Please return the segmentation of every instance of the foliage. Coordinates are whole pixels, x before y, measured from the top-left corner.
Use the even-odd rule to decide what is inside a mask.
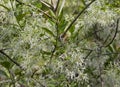
[[[119,87],[120,85],[119,80],[120,82],[120,68],[119,64],[120,50],[120,28],[119,30],[120,1],[118,0],[0,0],[0,87]]]

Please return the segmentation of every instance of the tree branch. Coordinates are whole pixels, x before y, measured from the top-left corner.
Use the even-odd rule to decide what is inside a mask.
[[[119,24],[119,17],[117,20],[116,26],[115,33],[112,39],[105,47],[108,47],[111,43],[112,45],[112,43],[117,35]]]
[[[76,21],[79,17],[80,16],[81,16],[84,11],[95,1],[97,0],[93,0],[87,5],[86,6],[80,13],[79,11],[79,13],[69,25],[64,32],[61,37],[64,37],[65,36],[67,32],[70,28]]]
[[[23,69],[20,64],[15,61],[9,56],[4,52],[2,51],[4,50],[0,50],[0,53],[7,57],[8,59],[16,65],[21,69]]]
[[[57,4],[55,8],[54,9],[55,13],[57,11],[60,1],[61,0],[57,0]]]
[[[93,51],[94,50],[90,50],[88,54],[86,55],[84,59],[86,60],[90,55]]]

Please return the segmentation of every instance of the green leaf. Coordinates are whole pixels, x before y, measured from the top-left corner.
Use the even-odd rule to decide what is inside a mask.
[[[71,35],[73,33],[75,29],[75,25],[72,25],[69,31],[71,32]]]
[[[52,10],[50,10],[49,13],[49,15],[52,15],[50,16],[55,18],[56,16]]]
[[[49,8],[52,8],[52,5],[47,2],[40,0],[41,3],[45,6]]]
[[[110,52],[114,52],[113,46],[111,45],[109,45],[108,48]]]
[[[41,8],[42,6],[42,4],[37,1],[38,2],[33,2],[33,5],[37,7],[37,8]]]
[[[47,33],[52,36],[55,37],[55,36],[52,31],[51,31],[48,29],[44,27],[42,29]]]
[[[4,62],[0,62],[1,65],[7,69],[10,69],[10,65],[11,65],[9,62],[5,61]]]
[[[117,50],[116,45],[117,44],[113,43],[109,46],[108,47],[109,51],[112,52],[116,52]]]
[[[65,2],[65,0],[62,0],[62,1],[59,11],[58,15],[61,15],[61,13],[63,9]]]
[[[18,22],[22,20],[25,16],[27,13],[23,13],[25,14],[20,14],[16,16],[16,18]]]
[[[7,7],[1,4],[0,5],[0,6],[4,8],[8,11],[9,11],[11,10]]]
[[[61,18],[59,15],[59,18],[60,22],[58,26],[59,28],[59,33],[63,33],[65,28],[66,27],[68,23],[65,19],[65,18],[61,16]]]

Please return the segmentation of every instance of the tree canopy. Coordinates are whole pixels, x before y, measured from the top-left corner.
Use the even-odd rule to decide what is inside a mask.
[[[120,26],[120,0],[0,0],[0,87],[120,87]]]

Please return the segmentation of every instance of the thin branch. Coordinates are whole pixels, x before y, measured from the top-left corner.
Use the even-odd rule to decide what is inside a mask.
[[[52,17],[48,14],[42,10],[37,8],[36,7],[37,10],[38,11],[43,13],[44,15],[53,20],[57,20],[53,17]],[[34,6],[28,5],[18,0],[15,1],[18,2],[20,4],[22,4],[29,7],[33,7]],[[34,7],[34,8],[35,8],[35,7]]]
[[[55,25],[57,34],[56,39],[56,44],[55,42],[54,48],[51,55],[50,60],[50,65],[52,61],[52,59],[57,48],[59,35],[58,23],[56,21],[56,27]]]
[[[18,2],[20,4],[24,4],[24,3],[18,0],[15,1]]]
[[[103,45],[107,42],[111,34],[109,34],[106,38],[104,42],[103,41]]]
[[[53,20],[53,18],[56,19],[53,17],[52,17],[42,10],[40,9],[37,10],[41,12],[44,14],[44,15]]]
[[[55,8],[54,7],[54,12],[56,12],[58,8],[60,1],[61,0],[57,0],[57,4]]]
[[[45,1],[41,0],[40,1],[40,2],[52,10],[54,10],[54,7],[52,5]]]
[[[36,70],[32,73],[31,78],[33,78],[35,74],[38,70]]]
[[[1,50],[0,49],[0,53],[7,57],[8,59],[16,65],[21,69],[23,69],[20,64],[15,61],[9,56],[4,52]]]
[[[117,22],[116,29],[114,30],[116,30],[114,35],[112,39],[105,47],[107,47],[111,44],[112,44],[117,35],[119,24],[119,19],[118,17]]]
[[[53,57],[57,47],[57,46],[56,44],[51,54],[49,63],[51,64],[52,60]]]
[[[75,18],[69,25],[64,32],[61,37],[64,37],[65,36],[67,32],[70,28],[76,21],[82,14],[92,3],[96,1],[97,0],[95,0],[91,1],[87,6],[86,4],[86,7],[80,12],[79,13]]]
[[[7,50],[12,48],[2,48],[4,49],[0,49],[0,51],[2,51]]]
[[[90,50],[89,52],[84,59],[87,59],[93,51],[94,50]]]
[[[82,50],[93,51],[95,50],[85,48],[81,48]]]

